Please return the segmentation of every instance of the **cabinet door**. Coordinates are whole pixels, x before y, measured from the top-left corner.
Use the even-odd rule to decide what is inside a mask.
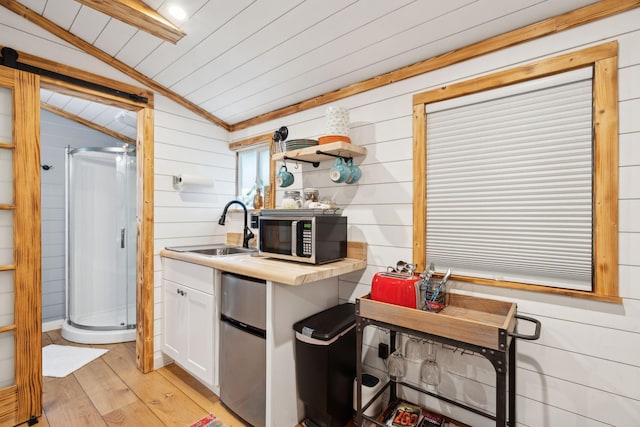
[[[184,288],[186,294],[183,298],[186,300],[187,310],[187,326],[182,332],[186,339],[186,353],[185,368],[189,370],[196,376],[209,385],[213,385],[214,381],[214,350],[213,346],[214,338],[214,300],[213,295],[207,294],[191,288]]]
[[[163,258],[163,279],[169,280],[176,283],[190,287],[209,294],[214,294],[214,269],[209,267],[188,262],[167,258]]]
[[[175,283],[167,280],[163,280],[163,298],[164,302],[163,319],[163,332],[162,351],[179,363],[184,357],[187,339],[185,331],[187,327],[187,308],[186,299],[181,295],[185,288]]]

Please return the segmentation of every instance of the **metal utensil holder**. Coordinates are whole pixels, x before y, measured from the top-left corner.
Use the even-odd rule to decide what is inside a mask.
[[[446,288],[442,285],[432,286],[428,283],[423,287],[425,288],[423,292],[424,298],[424,311],[438,312],[445,308],[446,304],[445,300],[446,292]]]

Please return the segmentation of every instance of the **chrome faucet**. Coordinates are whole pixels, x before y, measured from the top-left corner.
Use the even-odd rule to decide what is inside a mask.
[[[223,212],[218,222],[219,225],[225,225],[226,216],[228,208],[233,204],[239,204],[243,208],[244,212],[243,242],[243,247],[248,248],[248,241],[256,236],[253,233],[249,228],[247,222],[248,218],[248,213],[245,204],[238,200],[233,200],[228,202],[224,208]]]

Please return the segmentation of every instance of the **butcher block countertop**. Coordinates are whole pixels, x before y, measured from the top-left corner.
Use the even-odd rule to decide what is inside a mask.
[[[347,258],[334,262],[318,265],[307,264],[274,259],[250,254],[237,254],[222,256],[210,256],[187,252],[178,252],[164,249],[160,252],[160,256],[212,267],[219,270],[277,282],[293,286],[297,286],[317,281],[364,269],[367,265],[366,256],[366,243],[356,242],[349,242]]]

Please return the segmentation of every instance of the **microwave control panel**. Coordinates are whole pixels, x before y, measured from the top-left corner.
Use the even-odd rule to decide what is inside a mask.
[[[312,256],[312,221],[304,221],[302,227],[303,225],[302,236],[302,256],[308,257]]]

